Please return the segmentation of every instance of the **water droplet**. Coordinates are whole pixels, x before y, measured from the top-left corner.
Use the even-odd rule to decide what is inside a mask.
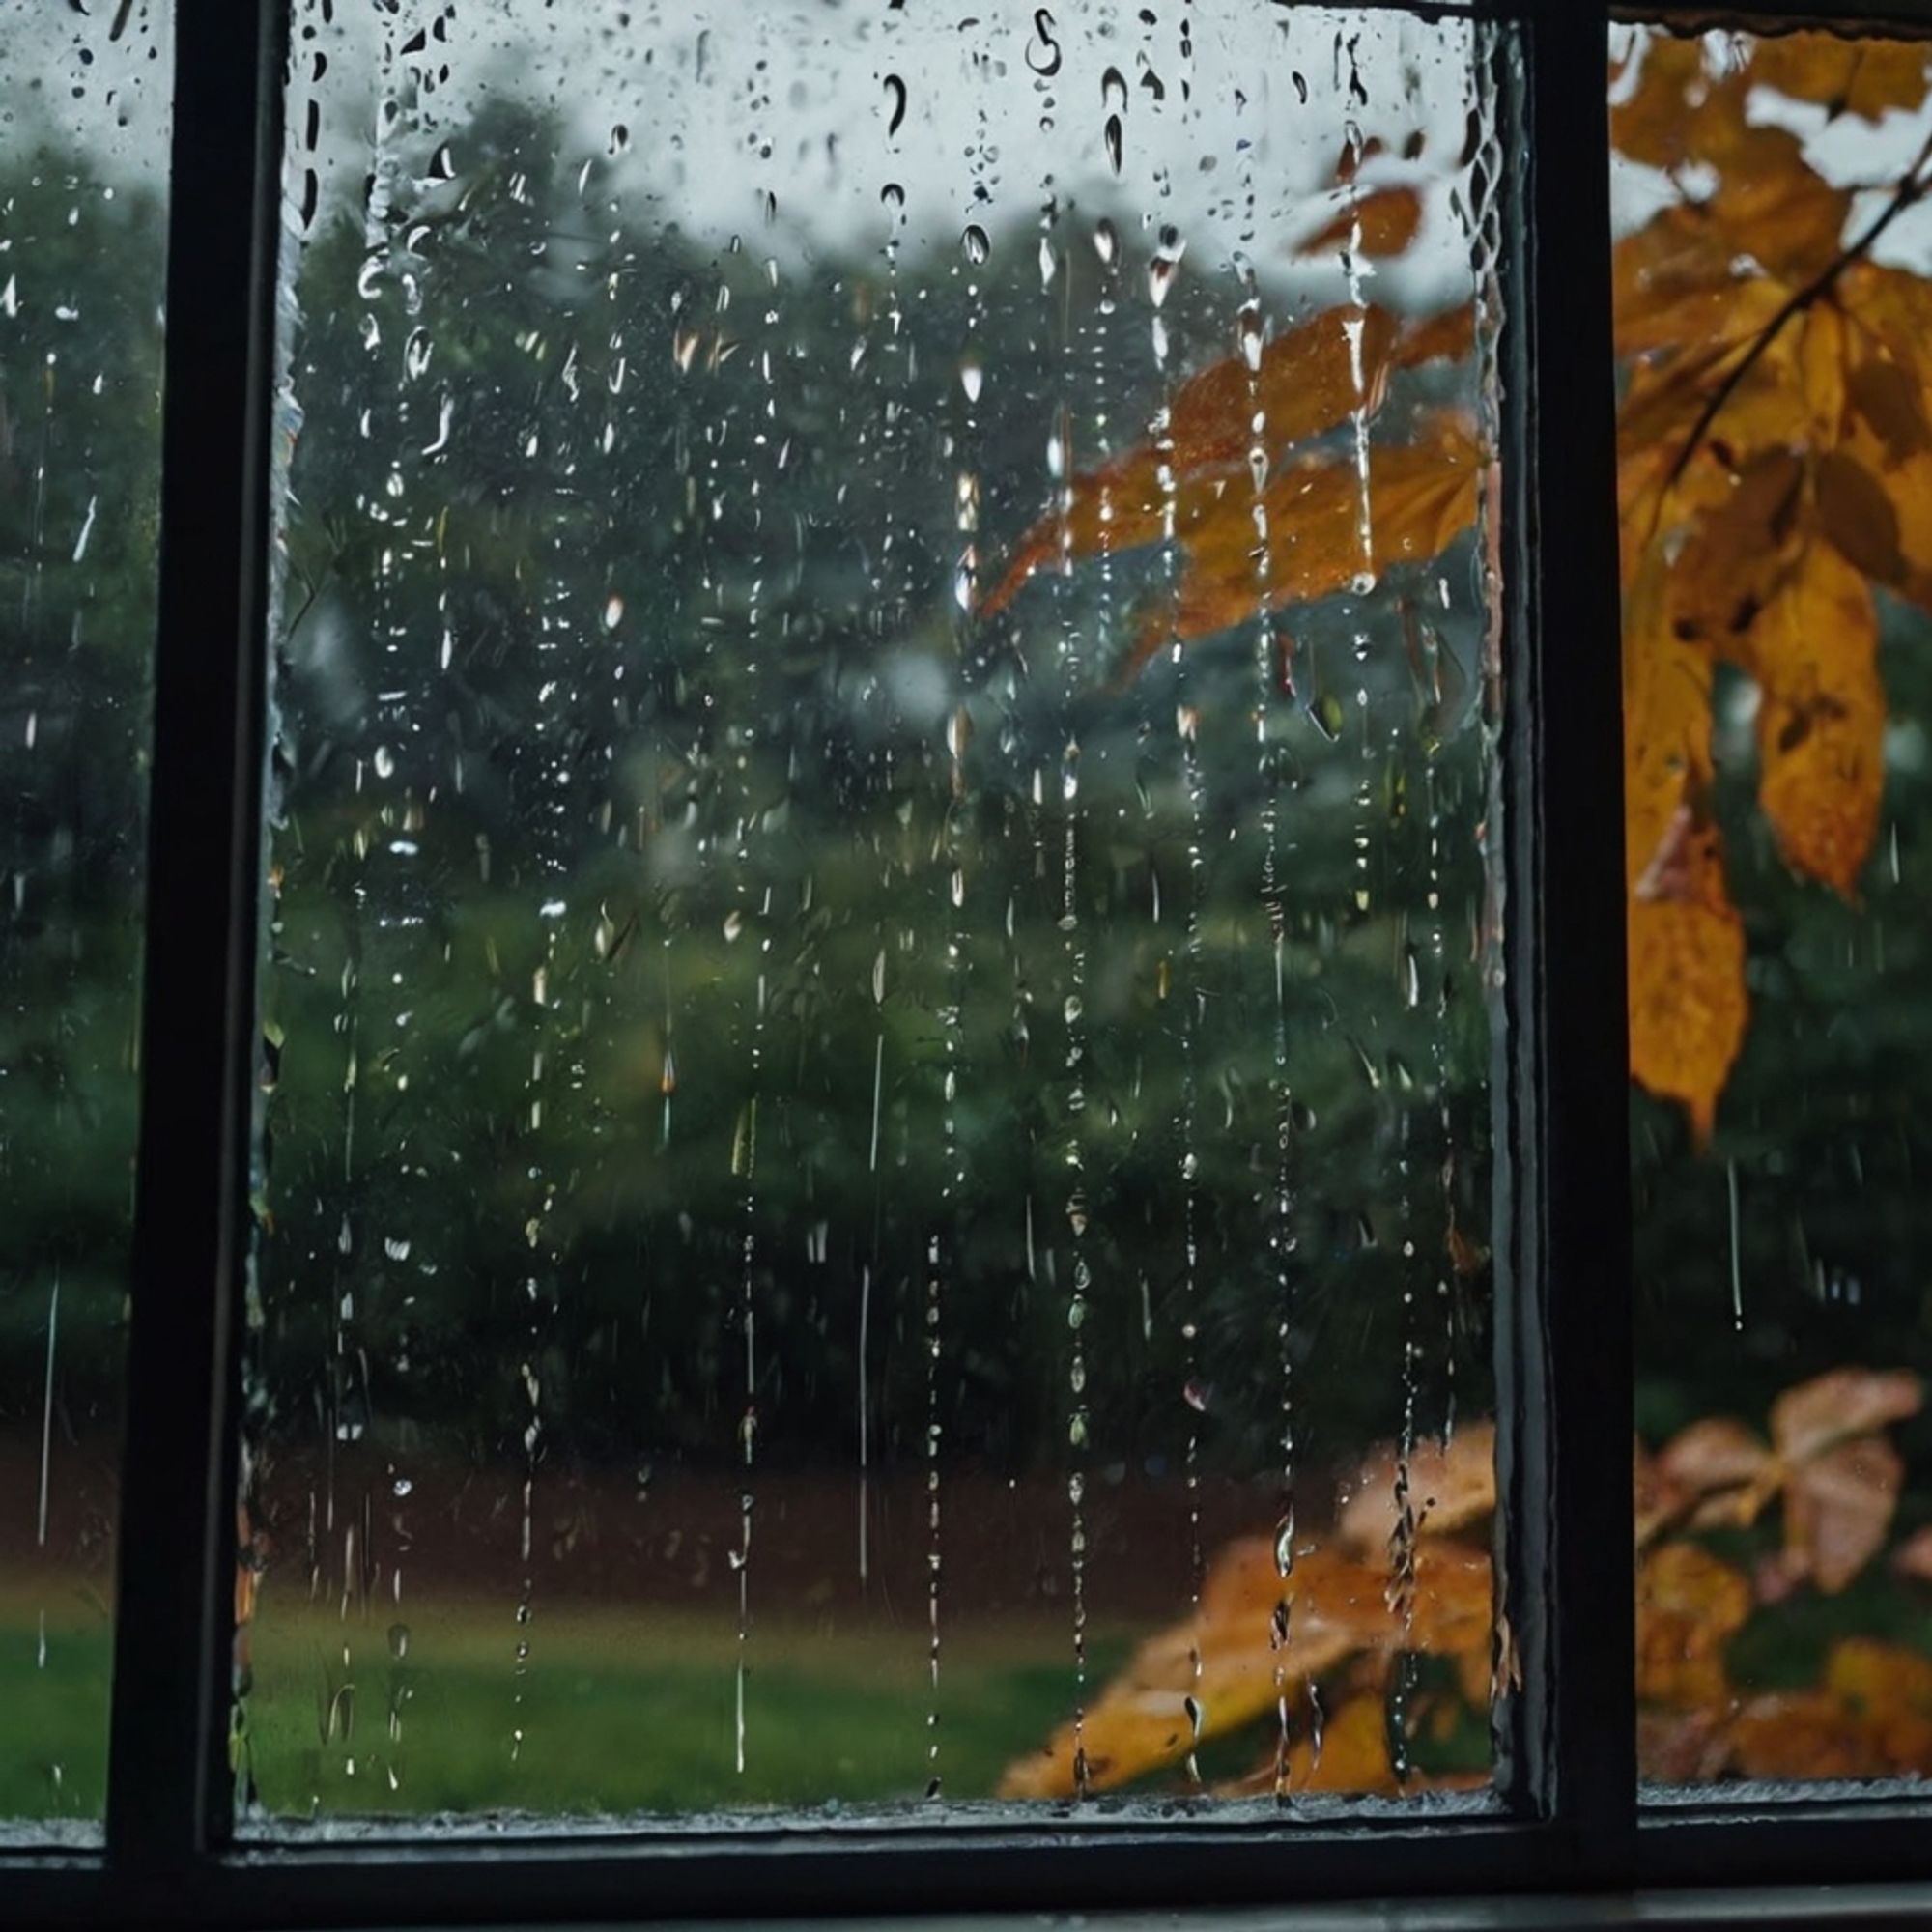
[[[621,595],[612,592],[607,599],[603,612],[603,620],[606,630],[614,630],[622,619],[625,608],[624,601]]]
[[[1094,232],[1094,245],[1102,264],[1110,268],[1116,264],[1119,252],[1119,241],[1118,232],[1111,220],[1103,217],[1096,225]]]
[[[393,1659],[400,1661],[407,1657],[411,1638],[409,1625],[399,1621],[388,1626],[387,1636],[388,1649]]]
[[[723,925],[724,936],[727,942],[735,942],[741,935],[744,925],[744,916],[741,910],[734,909],[726,916]]]
[[[990,242],[986,231],[978,223],[968,225],[962,233],[961,244],[968,261],[976,266],[982,265],[987,261],[990,253]]]
[[[1052,35],[1055,23],[1052,14],[1045,8],[1036,9],[1034,15],[1035,40],[1028,44],[1025,55],[1030,71],[1042,78],[1050,78],[1059,72],[1062,65],[1062,50]]]
[[[962,357],[959,369],[959,378],[962,389],[969,403],[977,404],[981,393],[984,376],[983,363],[978,350],[971,350]]]
[[[907,89],[904,80],[896,74],[885,76],[884,87],[892,104],[887,132],[889,137],[895,135],[903,123],[907,109]]]
[[[1243,305],[1238,318],[1238,333],[1240,352],[1246,364],[1251,371],[1260,371],[1264,338],[1264,324],[1258,305],[1251,302]]]
[[[889,182],[880,189],[880,199],[882,204],[895,211],[903,210],[905,204],[906,196],[904,187],[896,182]]]
[[[1182,1392],[1184,1400],[1189,1406],[1199,1412],[1207,1412],[1210,1398],[1210,1391],[1208,1384],[1199,1378],[1190,1378],[1184,1384]]]
[[[1042,235],[1038,247],[1038,267],[1042,288],[1050,286],[1058,267],[1058,258],[1050,240]]]
[[[1119,114],[1107,116],[1104,131],[1104,142],[1111,170],[1117,177],[1122,173],[1122,165],[1123,134],[1122,122]]]

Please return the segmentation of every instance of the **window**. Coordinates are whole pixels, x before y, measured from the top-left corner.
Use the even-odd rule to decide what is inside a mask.
[[[162,1880],[207,1918],[788,1910],[1418,1893],[1922,1867],[1908,1799],[1830,1792],[1747,1812],[1717,1790],[1638,1814],[1630,1430],[1634,1391],[1625,1000],[1613,318],[1603,15],[1587,9],[1201,8],[504,8],[303,0],[168,21],[134,1],[17,31],[136,142],[123,43],[174,53],[164,339],[130,316],[119,358],[164,357],[138,1133],[110,1743],[99,1859],[34,1826],[4,1856],[29,1914],[115,1910]],[[68,1247],[22,1221],[3,1416],[51,1481]],[[87,449],[39,473],[126,503],[116,542],[139,527],[140,468]],[[58,584],[71,653],[94,623],[80,534]],[[5,1114],[32,1195],[59,1144]],[[112,1319],[94,1317],[99,1414],[115,1408]],[[133,646],[110,708],[124,744],[142,702]]]

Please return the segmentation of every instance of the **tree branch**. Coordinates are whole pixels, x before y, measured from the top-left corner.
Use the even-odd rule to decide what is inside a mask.
[[[1740,360],[1720,382],[1703,407],[1666,478],[1659,498],[1659,508],[1681,479],[1716,419],[1745,378],[1789,323],[1826,295],[1848,267],[1864,257],[1900,213],[1922,198],[1932,186],[1932,176],[1923,172],[1932,157],[1932,135],[1926,142],[1889,202],[1872,223],[1807,284],[1793,293],[1770,319]]]

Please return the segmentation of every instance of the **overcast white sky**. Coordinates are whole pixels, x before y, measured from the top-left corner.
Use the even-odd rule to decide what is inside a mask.
[[[1385,272],[1377,293],[1399,303],[1433,306],[1466,273],[1466,243],[1448,203],[1472,92],[1469,25],[1269,1],[1065,0],[1046,10],[994,0],[698,0],[667,6],[621,0],[412,0],[394,16],[368,0],[335,0],[327,25],[321,0],[295,0],[298,51],[326,51],[330,71],[315,88],[327,191],[359,195],[386,90],[406,102],[397,131],[447,139],[460,173],[462,130],[479,99],[505,89],[562,112],[591,171],[591,200],[616,198],[630,221],[669,220],[721,246],[737,233],[761,251],[795,257],[882,243],[890,228],[879,191],[890,181],[906,189],[904,246],[952,248],[972,219],[1004,246],[1020,242],[1049,193],[1092,218],[1111,213],[1131,247],[1142,225],[1174,222],[1189,244],[1188,273],[1219,273],[1246,244],[1263,274],[1332,298],[1339,269],[1291,270],[1285,242],[1317,227],[1348,118],[1393,148],[1420,132],[1422,156],[1371,163],[1369,181],[1414,180],[1429,195],[1422,244]],[[160,175],[171,51],[165,0],[0,1],[0,144],[46,129],[86,140],[109,173]],[[1932,107],[1868,124],[1761,95],[1753,110],[1808,135],[1815,164],[1840,182],[1882,181],[1903,169],[1932,131]],[[1932,204],[1913,211],[1888,232],[1882,257],[1932,270]],[[1623,226],[1640,220],[1671,185],[1620,166],[1616,198]],[[1121,111],[1121,171],[1109,169],[1104,133],[1109,108]],[[308,63],[299,59],[292,126],[306,124]],[[1126,82],[1124,110],[1104,97],[1110,68]],[[895,132],[892,75],[904,82],[905,114]],[[780,219],[767,229],[758,213],[764,194],[776,195]],[[1258,242],[1243,244],[1251,191]],[[1350,97],[1351,69],[1368,99]]]

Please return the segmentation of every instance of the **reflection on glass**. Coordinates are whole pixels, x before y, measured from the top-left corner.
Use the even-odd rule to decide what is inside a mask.
[[[1932,223],[1919,204],[1932,153],[1926,45],[1818,36],[1686,38],[1624,29],[1611,59],[1624,597],[1638,1332],[1639,1760],[1654,1784],[1918,1776],[1932,1770],[1932,1490],[1920,1375],[1928,1361],[1925,1092],[1932,1073],[1925,984],[1932,934],[1919,870],[1932,831]]]
[[[284,287],[290,321],[258,1260],[244,1519],[241,1804],[257,1826],[378,1812],[577,1814],[1167,1793],[1284,1799],[1485,1785],[1491,1762],[1489,1336],[1492,611],[1482,520],[1494,164],[1475,29],[1299,8],[1018,10],[983,16],[734,3],[704,9],[298,12]]]
[[[171,41],[167,7],[130,10],[9,9],[0,20],[0,1835],[95,1832],[104,1800],[123,1350],[138,1096],[137,1034],[145,847],[145,773],[156,588],[163,278],[162,235]]]

